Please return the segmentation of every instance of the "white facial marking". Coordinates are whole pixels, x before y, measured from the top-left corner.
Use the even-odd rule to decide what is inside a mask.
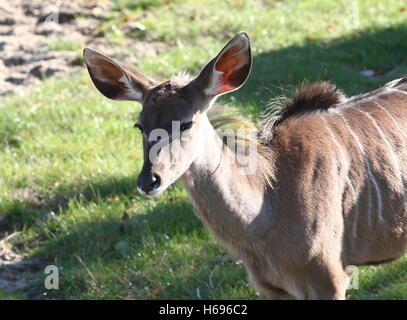
[[[165,191],[167,187],[163,186],[161,186],[152,190],[147,193],[148,196],[157,196],[161,194]]]
[[[140,194],[144,196],[144,195],[151,196],[157,196],[161,194],[165,191],[167,187],[165,186],[161,186],[150,191],[148,193],[144,191],[138,186],[137,185],[137,189]]]
[[[142,195],[146,195],[146,194],[138,185],[137,188],[138,192]]]

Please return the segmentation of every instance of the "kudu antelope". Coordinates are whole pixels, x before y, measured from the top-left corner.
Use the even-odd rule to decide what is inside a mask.
[[[156,82],[132,68],[111,59],[91,49],[84,49],[86,65],[96,87],[106,97],[117,100],[135,100],[143,105],[136,125],[143,134],[144,163],[138,179],[138,190],[147,196],[160,194],[179,178],[186,189],[199,216],[219,241],[244,263],[253,285],[269,299],[344,299],[349,279],[345,269],[349,265],[375,264],[393,260],[405,254],[407,247],[407,221],[405,188],[407,183],[407,78],[396,80],[370,93],[348,98],[328,83],[301,85],[290,99],[281,100],[278,114],[271,115],[261,123],[257,135],[256,168],[249,174],[241,174],[240,165],[233,161],[236,151],[226,146],[208,119],[207,110],[218,107],[213,103],[218,96],[238,89],[244,84],[250,73],[252,61],[249,39],[244,32],[238,34],[205,66],[197,77],[190,80],[175,78],[162,82]],[[158,128],[171,133],[165,141],[150,136]],[[171,138],[172,124],[176,121],[180,122],[180,139]],[[152,149],[158,145],[157,157],[153,162],[149,156]],[[179,151],[171,153],[169,147],[178,141]]]

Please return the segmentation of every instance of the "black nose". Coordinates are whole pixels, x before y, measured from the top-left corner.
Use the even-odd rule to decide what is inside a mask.
[[[148,194],[151,191],[157,188],[161,185],[161,180],[159,176],[150,172],[145,174],[142,172],[139,177],[138,180],[138,185],[141,190]]]

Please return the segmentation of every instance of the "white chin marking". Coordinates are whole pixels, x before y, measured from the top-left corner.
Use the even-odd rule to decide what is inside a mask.
[[[142,195],[143,195],[147,194],[138,186],[137,187],[138,192]]]
[[[157,196],[163,193],[166,189],[166,187],[162,186],[161,186],[157,188],[152,190],[147,194],[150,196]]]
[[[142,195],[151,196],[157,196],[163,193],[166,189],[166,187],[162,186],[160,187],[159,187],[150,191],[147,193],[138,187],[137,188],[138,192]]]

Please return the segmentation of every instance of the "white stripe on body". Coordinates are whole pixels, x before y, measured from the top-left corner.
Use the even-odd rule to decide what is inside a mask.
[[[406,95],[407,95],[407,92],[393,87],[388,87],[390,88],[386,88],[386,92],[391,93],[400,93]]]
[[[320,116],[323,121],[324,121],[333,142],[338,150],[344,164],[345,162],[347,170],[346,168],[347,173],[346,178],[345,185],[348,185],[350,190],[352,194],[352,197],[355,202],[355,218],[352,230],[352,234],[354,238],[356,236],[358,217],[358,213],[359,209],[358,206],[358,202],[356,192],[349,177],[349,174],[350,162],[345,155],[346,152],[339,142],[336,138],[334,133],[330,127],[328,121],[322,116]]]
[[[372,225],[371,212],[371,184],[373,184],[376,194],[377,203],[379,219],[381,222],[383,219],[382,214],[383,206],[381,194],[379,186],[375,177],[371,169],[371,165],[367,155],[361,142],[358,136],[354,132],[351,128],[345,116],[341,114],[338,110],[333,109],[333,111],[340,116],[342,120],[354,139],[363,157],[367,173],[369,178],[368,189],[368,222],[370,227]]]
[[[407,135],[400,126],[399,124],[393,116],[388,110],[378,103],[379,102],[374,101],[374,102],[377,106],[378,107],[386,113],[392,120],[395,125],[398,129],[404,136],[407,140]]]
[[[387,114],[390,119],[391,119],[395,126],[406,139],[407,139],[407,135],[393,116],[389,111],[377,102],[374,102],[376,106]],[[404,179],[401,174],[400,164],[399,167],[401,177],[400,175],[400,177],[402,181],[403,190],[404,210],[404,215],[407,216],[407,200],[405,194],[405,184]],[[394,154],[394,149],[393,152]]]
[[[394,167],[396,169],[396,173],[397,177],[400,182],[401,186],[401,194],[402,192],[404,207],[406,204],[406,198],[404,192],[404,181],[401,172],[400,163],[395,152],[392,147],[388,140],[385,136],[383,132],[373,117],[365,110],[364,110],[356,108],[354,109],[366,115],[371,121],[375,128],[379,133],[382,139],[390,150],[390,152]],[[383,221],[383,216],[382,219]]]

